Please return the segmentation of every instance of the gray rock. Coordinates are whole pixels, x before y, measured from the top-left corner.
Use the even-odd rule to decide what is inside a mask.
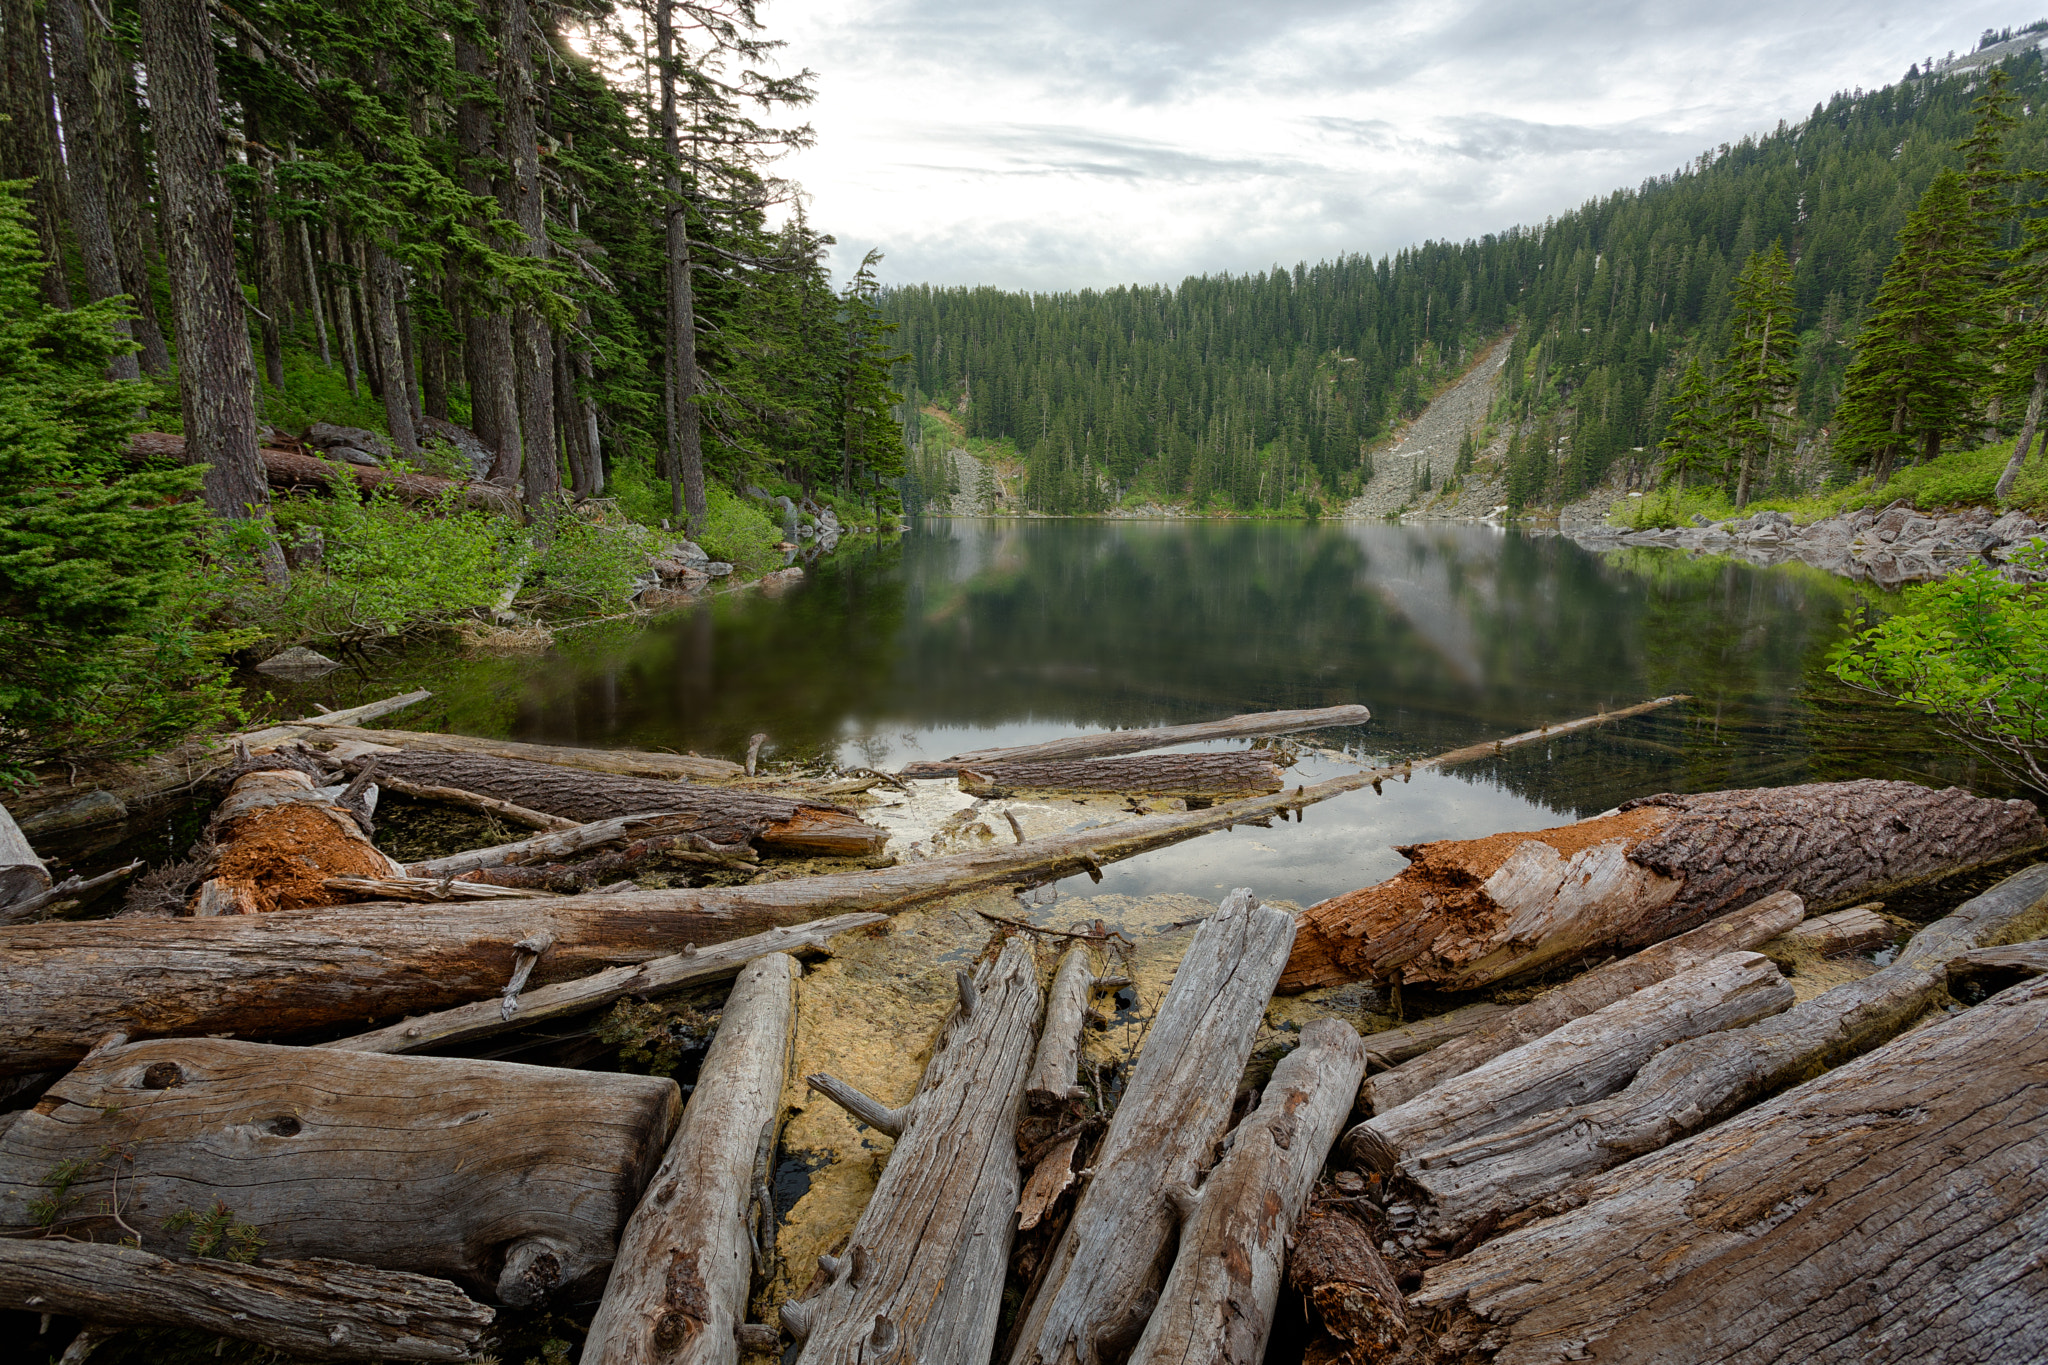
[[[382,461],[367,451],[348,445],[336,445],[326,449],[326,453],[329,457],[343,460],[351,464],[370,467],[382,467]]]
[[[1695,513],[1691,519],[1693,525],[1697,527],[1704,528],[1711,524],[1703,514]]]
[[[318,676],[341,666],[338,662],[303,646],[293,646],[256,665],[255,670],[278,675],[305,676]]]
[[[1789,530],[1793,525],[1793,520],[1788,514],[1778,511],[1766,510],[1756,513],[1752,519],[1754,526],[1759,529],[1766,525],[1772,525]]]
[[[797,526],[796,533],[800,539],[811,539],[816,533],[815,529],[808,525]]]
[[[367,429],[343,427],[325,423],[316,423],[310,428],[305,443],[318,448],[332,451],[334,447],[345,446],[375,456],[380,460],[390,460],[393,450],[387,439]]]
[[[734,566],[729,562],[712,561],[703,566],[703,572],[714,578],[720,578],[731,574],[734,570]]]
[[[495,452],[470,430],[442,419],[426,415],[421,423],[423,433],[453,445],[467,460],[474,480],[482,480],[488,476],[495,462]]]
[[[680,542],[671,553],[670,557],[701,569],[709,560],[708,554],[696,543],[687,539]]]
[[[2040,525],[2022,512],[2012,511],[1998,518],[1987,529],[2000,543],[2009,544],[2025,540],[2040,531]]]

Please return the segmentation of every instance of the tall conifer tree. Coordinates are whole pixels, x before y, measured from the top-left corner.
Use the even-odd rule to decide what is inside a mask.
[[[1691,484],[1721,482],[1726,476],[1727,457],[1716,418],[1717,397],[1711,377],[1696,357],[1688,365],[1675,396],[1672,415],[1659,448],[1665,452],[1663,467],[1666,476],[1675,479],[1681,491]]]
[[[1730,340],[1724,360],[1725,441],[1734,467],[1736,507],[1746,506],[1755,483],[1764,476],[1773,454],[1785,444],[1784,431],[1787,424],[1782,411],[1798,385],[1792,363],[1797,347],[1792,269],[1780,243],[1774,243],[1769,252],[1753,253],[1742,269],[1734,290]]]

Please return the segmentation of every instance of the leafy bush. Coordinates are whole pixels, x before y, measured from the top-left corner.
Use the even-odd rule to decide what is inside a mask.
[[[734,493],[721,484],[707,485],[707,524],[696,538],[698,544],[714,559],[728,561],[746,571],[758,571],[774,565],[779,558],[774,546],[781,541],[781,528],[759,502]]]
[[[351,394],[339,362],[332,368],[321,365],[316,354],[290,349],[285,355],[283,390],[271,389],[266,382],[260,384],[262,415],[270,424],[298,436],[318,421],[382,432],[388,431],[383,405],[364,384]]]
[[[659,547],[659,535],[620,517],[605,519],[603,506],[586,504],[577,515],[563,515],[533,527],[532,586],[544,599],[554,603],[598,610],[618,610],[626,606],[634,595],[637,579],[648,573],[650,553]]]

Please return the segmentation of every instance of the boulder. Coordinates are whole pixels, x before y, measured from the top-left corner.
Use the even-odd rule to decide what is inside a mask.
[[[495,452],[473,432],[466,428],[440,418],[425,416],[421,423],[422,433],[453,445],[467,460],[473,479],[482,480],[488,476],[495,462]]]
[[[383,461],[369,452],[350,445],[337,445],[327,448],[326,453],[330,458],[340,459],[350,464],[371,467],[382,467]]]
[[[273,674],[295,676],[316,676],[340,667],[339,662],[302,646],[293,646],[256,665],[255,670]]]
[[[759,582],[759,587],[764,594],[773,597],[778,597],[801,582],[805,571],[800,567],[793,566],[765,575]]]
[[[315,423],[309,430],[305,440],[308,445],[334,453],[336,447],[347,447],[359,453],[375,457],[370,463],[388,461],[392,455],[392,448],[386,438],[367,429],[346,427],[325,423]]]
[[[675,559],[700,570],[711,561],[709,555],[695,542],[685,539],[678,544],[670,553],[668,558]]]
[[[711,561],[702,566],[702,571],[713,578],[720,578],[730,575],[734,570],[734,566],[729,562]]]
[[[2007,544],[2023,541],[2035,535],[2040,529],[2040,524],[2022,512],[2012,511],[2000,517],[1987,528],[1989,533],[1997,538],[2000,543]]]

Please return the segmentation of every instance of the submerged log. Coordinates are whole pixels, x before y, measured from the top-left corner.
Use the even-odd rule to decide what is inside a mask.
[[[836,807],[773,796],[589,771],[524,760],[428,752],[406,752],[353,759],[345,765],[353,772],[375,760],[379,775],[421,787],[448,787],[581,822],[607,820],[653,810],[695,816],[694,823],[675,832],[699,835],[721,846],[759,841],[764,848],[799,853],[860,856],[875,853],[888,839],[887,833]]]
[[[1703,1133],[1574,1189],[1567,1211],[1496,1239],[1428,1274],[1413,1306],[1448,1327],[1412,1337],[1403,1360],[1468,1359],[1475,1349],[1498,1365],[1587,1359],[1845,1362],[2027,1361],[2048,1337],[2048,1218],[2048,980],[2037,979],[1872,1052]]]
[[[1364,1051],[1357,1032],[1343,1020],[1324,1018],[1304,1026],[1298,1047],[1278,1062],[1256,1111],[1230,1133],[1227,1152],[1207,1177],[1184,1220],[1172,1270],[1131,1357],[1132,1365],[1257,1365],[1264,1360],[1278,1298],[1287,1243],[1351,1105],[1365,1067]]]
[[[295,768],[253,771],[237,779],[209,824],[201,846],[207,849],[204,874],[191,906],[194,915],[248,914],[340,904],[349,899],[349,893],[329,888],[328,879],[343,877],[379,878],[403,875],[402,866],[377,849],[333,789],[319,789],[313,778]]]
[[[715,781],[744,775],[742,765],[725,760],[689,755],[628,750],[604,750],[542,744],[459,735],[382,729],[363,729],[335,724],[332,717],[322,717],[318,727],[328,740],[380,745],[407,752],[463,754],[553,765],[599,773],[670,780]]]
[[[975,796],[1000,797],[1026,792],[1115,793],[1161,797],[1209,797],[1265,794],[1280,790],[1284,784],[1282,768],[1257,751],[1242,753],[1161,754],[1141,757],[1041,763],[979,764],[958,769],[959,789]]]
[[[1369,1079],[1364,1095],[1373,1113],[1384,1113],[1457,1076],[1656,983],[1709,962],[1726,952],[1753,949],[1799,926],[1804,909],[1799,897],[1789,892],[1779,892],[1672,939],[1586,973],[1399,1068]]]
[[[1197,932],[1146,1036],[1133,1074],[1094,1159],[1094,1173],[1046,1267],[1043,1280],[1018,1329],[1013,1365],[1046,1365],[1077,1360],[1086,1365],[1125,1354],[1141,1333],[1168,1270],[1166,1260],[1177,1221],[1169,1193],[1192,1185],[1223,1135],[1261,1019],[1294,935],[1293,916],[1258,904],[1248,889],[1234,891]]]
[[[680,1096],[672,1081],[464,1059],[395,1057],[207,1039],[120,1044],[92,1055],[0,1136],[0,1226],[108,1238],[139,1234],[145,1245],[166,1245],[183,1226],[225,1209],[272,1253],[292,1258],[327,1257],[445,1277],[518,1306],[597,1292],[610,1266],[615,1237],[676,1123]],[[50,1171],[61,1168],[78,1173],[51,1208]]]
[[[1417,1235],[1435,1243],[1454,1242],[1484,1221],[1528,1208],[1579,1180],[1662,1147],[1770,1095],[1886,1041],[1943,998],[1949,961],[1975,947],[2029,937],[2048,929],[2048,863],[2018,873],[1913,936],[1891,965],[1756,1024],[1679,1043],[1649,1061],[1626,1088],[1604,1100],[1551,1111],[1463,1144],[1427,1141],[1401,1169],[1416,1202]]]
[[[800,1365],[851,1365],[864,1360],[986,1362],[994,1347],[1019,1186],[1014,1127],[1031,1060],[1040,1003],[1036,964],[1026,943],[1014,939],[971,980],[961,973],[961,1000],[913,1098],[901,1113],[901,1129],[875,1190],[851,1233],[847,1255],[826,1266],[830,1283],[809,1298],[781,1308],[781,1324],[802,1342]]]
[[[756,1158],[765,1141],[771,1149],[794,1032],[798,963],[785,953],[760,957],[742,972],[723,1009],[718,1029],[675,1138],[623,1233],[604,1296],[583,1346],[584,1365],[732,1365],[739,1357],[736,1329],[745,1322],[758,1234],[754,1215],[773,1210],[761,1197]]]
[[[4,805],[0,805],[0,914],[4,914],[11,904],[28,899],[49,888],[53,882],[47,868]]]
[[[1354,704],[1323,708],[1248,713],[1211,722],[1141,729],[1103,731],[1022,746],[965,752],[945,759],[906,764],[898,775],[905,778],[937,778],[953,776],[963,767],[979,768],[989,764],[1062,762],[1066,760],[1135,753],[1181,744],[1368,723],[1371,714],[1367,707]]]
[[[1651,1057],[1678,1042],[1753,1022],[1789,1008],[1795,996],[1774,963],[1757,953],[1732,952],[1648,986],[1508,1052],[1355,1126],[1344,1137],[1346,1153],[1388,1175],[1424,1143],[1434,1150],[1497,1129],[1524,1115],[1548,1113],[1608,1095],[1624,1087]]]
[[[2048,844],[2048,827],[2030,802],[1978,799],[1953,787],[1937,792],[1911,783],[1867,780],[1684,796],[1661,795],[1627,803],[1616,813],[1549,830],[1425,844],[1404,849],[1412,864],[1392,880],[1310,906],[1281,989],[1294,991],[1356,979],[1398,978],[1453,989],[1473,989],[1579,955],[1644,947],[1774,891],[1790,890],[1820,911]]]
[[[0,1239],[0,1308],[76,1317],[98,1327],[175,1327],[257,1343],[299,1359],[470,1360],[494,1314],[445,1280],[327,1260],[266,1260],[249,1265],[223,1259],[175,1259],[131,1247],[52,1239]]]

